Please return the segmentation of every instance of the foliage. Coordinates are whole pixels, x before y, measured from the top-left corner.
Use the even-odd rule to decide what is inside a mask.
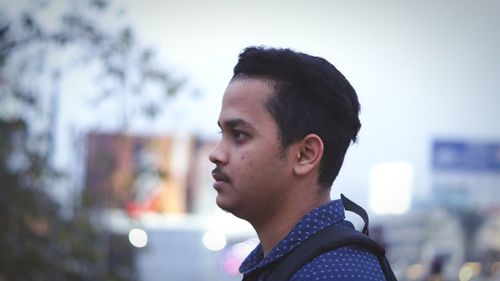
[[[123,27],[114,29],[104,25],[102,19],[110,9],[107,0],[73,0],[71,9],[63,12],[54,26],[50,26],[42,16],[53,1],[32,1],[27,4],[26,11],[19,15],[9,15],[0,11],[0,250],[0,280],[134,280],[130,259],[122,267],[110,265],[108,244],[110,236],[91,223],[90,212],[78,204],[71,205],[69,216],[65,213],[57,201],[45,192],[63,175],[54,168],[51,161],[53,146],[54,124],[57,120],[57,98],[61,93],[53,89],[60,89],[67,73],[76,70],[93,74],[96,79],[91,89],[98,93],[91,100],[93,106],[110,99],[124,101],[125,109],[120,130],[127,130],[131,116],[139,113],[153,118],[161,111],[162,103],[179,91],[185,82],[155,64],[154,50],[140,46],[131,28]],[[147,96],[151,91],[151,84],[163,93],[159,96]]]
[[[185,83],[183,78],[177,77],[158,64],[156,55],[153,49],[141,45],[132,29],[128,26],[113,28],[107,10],[108,4],[105,0],[65,1],[72,4],[61,14],[59,23],[50,25],[42,15],[49,10],[51,1],[37,5],[38,1],[32,1],[31,11],[24,12],[12,19],[0,12],[0,103],[16,108],[15,115],[25,118],[38,119],[42,124],[38,126],[42,134],[38,138],[48,138],[49,150],[51,142],[50,137],[51,127],[55,121],[59,95],[69,95],[73,93],[59,93],[61,84],[69,73],[77,71],[80,76],[93,76],[93,85],[78,85],[88,92],[87,102],[92,109],[100,103],[112,99],[117,108],[121,108],[121,126],[118,130],[127,130],[130,124],[130,119],[137,115],[145,115],[154,119],[161,111],[164,102],[177,93]],[[115,116],[106,116],[107,120]]]
[[[41,187],[50,176],[52,172],[47,170],[44,160],[26,146],[26,137],[27,127],[25,122],[21,120],[0,121],[0,180],[1,184],[0,209],[0,246],[2,250],[0,254],[0,280],[95,280],[102,274],[94,267],[103,261],[102,253],[94,245],[99,234],[90,223],[89,216],[80,213],[71,218],[65,218],[58,212],[59,207],[52,198],[45,193]]]

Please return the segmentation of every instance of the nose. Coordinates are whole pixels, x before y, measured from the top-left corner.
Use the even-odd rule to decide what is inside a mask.
[[[225,151],[221,140],[210,153],[209,156],[209,160],[213,163],[217,165],[224,165],[227,163],[228,159],[227,153]]]

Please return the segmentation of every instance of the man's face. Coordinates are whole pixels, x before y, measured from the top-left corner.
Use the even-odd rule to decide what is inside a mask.
[[[292,167],[289,155],[281,149],[277,124],[264,105],[273,91],[268,80],[246,78],[233,80],[225,90],[218,122],[222,132],[222,138],[209,157],[210,161],[217,165],[212,174],[215,180],[214,187],[217,192],[217,197],[216,201],[219,207],[245,219],[256,219],[279,207],[280,197],[285,195],[288,182],[292,177]]]

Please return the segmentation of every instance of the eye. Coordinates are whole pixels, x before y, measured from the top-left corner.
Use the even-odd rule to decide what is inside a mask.
[[[232,138],[237,142],[241,142],[245,139],[246,135],[246,134],[238,130],[233,130],[232,133]]]

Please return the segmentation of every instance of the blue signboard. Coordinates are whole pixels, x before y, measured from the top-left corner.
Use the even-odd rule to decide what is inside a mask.
[[[469,142],[461,141],[452,141],[438,140],[433,142],[432,155],[432,166],[434,170],[457,171],[475,171],[496,172],[500,172],[500,143]]]

